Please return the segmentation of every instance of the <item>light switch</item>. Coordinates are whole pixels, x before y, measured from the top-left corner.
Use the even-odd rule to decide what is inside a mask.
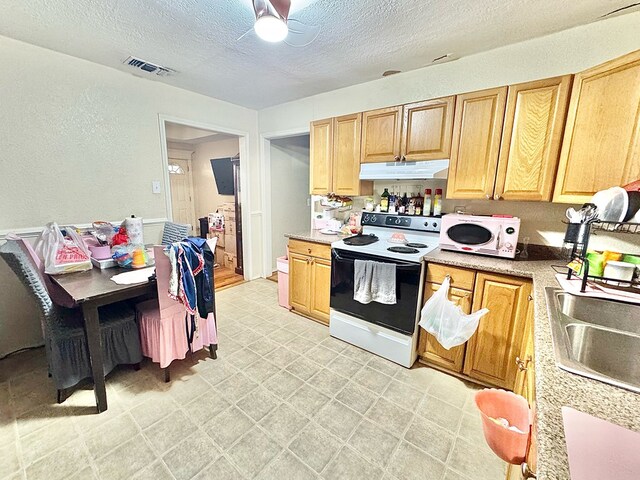
[[[161,182],[159,181],[152,181],[152,193],[155,194],[160,194],[161,192]]]

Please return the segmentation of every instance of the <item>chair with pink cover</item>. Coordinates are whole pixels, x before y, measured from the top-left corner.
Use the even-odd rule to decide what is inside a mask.
[[[158,363],[165,372],[165,381],[170,382],[170,375],[169,366],[173,360],[183,360],[189,350],[185,326],[185,307],[179,302],[168,295],[171,266],[168,256],[164,253],[164,247],[154,246],[154,254],[156,270],[158,298],[151,299],[136,305],[143,355]],[[206,319],[198,316],[199,324],[191,346],[193,353],[208,345],[212,359],[216,358],[215,351],[217,344],[217,335],[214,314],[210,313]]]

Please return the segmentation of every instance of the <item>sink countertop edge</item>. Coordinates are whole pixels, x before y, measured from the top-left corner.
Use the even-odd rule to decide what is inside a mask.
[[[570,478],[568,460],[562,419],[561,406],[568,406],[640,433],[640,394],[561,370],[556,364],[545,295],[545,286],[559,287],[555,277],[556,273],[550,266],[562,263],[557,260],[510,260],[437,250],[423,257],[428,262],[463,267],[515,276],[532,278],[534,303],[534,338],[536,385],[537,469],[538,480],[547,479],[562,480]]]

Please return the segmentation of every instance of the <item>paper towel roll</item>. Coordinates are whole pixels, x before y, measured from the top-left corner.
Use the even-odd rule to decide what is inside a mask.
[[[143,222],[142,218],[131,216],[133,217],[125,219],[125,226],[129,240],[129,244],[144,244],[143,235]]]

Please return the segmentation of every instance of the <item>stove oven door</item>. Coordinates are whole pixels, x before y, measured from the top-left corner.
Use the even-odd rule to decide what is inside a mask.
[[[330,307],[338,311],[410,336],[414,333],[419,304],[422,269],[422,264],[398,261],[386,258],[368,255],[351,251],[332,249],[331,282],[331,288]],[[375,302],[364,304],[354,300],[354,263],[356,259],[396,264],[396,289],[397,303],[392,305],[383,304]]]

